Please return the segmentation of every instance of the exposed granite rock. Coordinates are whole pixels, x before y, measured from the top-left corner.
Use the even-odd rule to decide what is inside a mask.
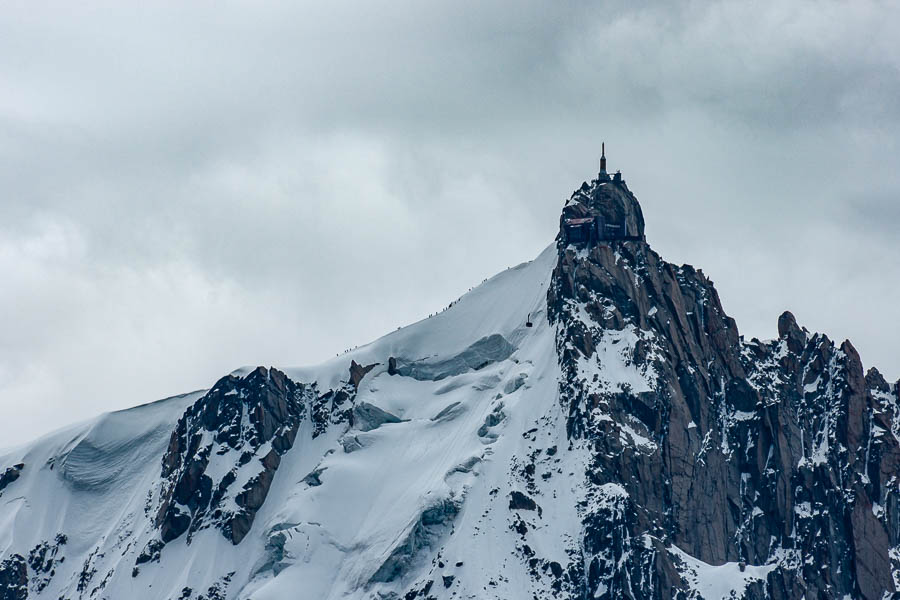
[[[278,370],[259,367],[244,377],[230,375],[219,380],[210,392],[196,402],[179,420],[162,463],[163,484],[155,521],[163,543],[208,526],[215,526],[234,544],[239,544],[249,531],[256,513],[265,500],[283,454],[292,447],[300,425],[307,412],[307,405],[318,398],[314,389],[295,382]],[[214,471],[226,474],[215,482],[207,473],[212,462],[223,462]],[[239,489],[232,489],[239,472],[250,470],[240,478],[247,482]],[[232,498],[237,509],[226,508],[228,498]]]
[[[787,346],[790,351],[796,353],[802,352],[807,340],[807,332],[799,327],[793,314],[786,310],[778,319],[778,337],[787,340]]]
[[[565,220],[593,216],[600,216],[608,223],[617,224],[624,223],[629,235],[644,238],[644,220],[641,208],[636,198],[623,182],[614,182],[602,177],[589,183],[585,182],[579,189],[574,192],[562,211],[560,224],[561,228]]]
[[[364,366],[360,365],[353,360],[351,360],[350,373],[350,383],[354,389],[358,389],[360,383],[367,373],[380,364],[379,362]]]
[[[313,426],[312,437],[316,438],[326,432],[331,425],[347,423],[350,419],[356,391],[352,385],[348,384],[342,388],[329,390],[310,401],[310,415]]]
[[[526,495],[519,491],[513,491],[510,493],[509,510],[536,510],[537,506],[534,500]]]
[[[0,600],[27,600],[28,596],[28,576],[26,560],[22,555],[14,554],[0,562]]]
[[[0,476],[0,493],[13,482],[18,479],[22,470],[25,466],[24,463],[19,463],[10,467],[6,468]]]
[[[68,540],[67,536],[63,534],[57,534],[53,541],[44,541],[33,547],[29,553],[27,561],[30,572],[32,589],[38,593],[42,592],[54,578],[58,564],[65,562],[65,557],[62,552],[63,547],[67,544]]]
[[[165,545],[165,543],[160,540],[153,539],[149,542],[136,559],[136,567],[133,573],[133,577],[137,575],[137,566],[143,564],[151,562],[159,562],[161,556],[161,552]]]
[[[900,418],[897,389],[872,369],[865,376],[858,354],[849,341],[837,346],[825,336],[806,333],[789,312],[778,318],[778,340],[742,342],[734,320],[726,315],[711,281],[693,267],[667,264],[643,241],[614,241],[578,248],[566,245],[560,235],[558,260],[548,298],[550,321],[557,325],[557,348],[564,375],[559,394],[568,411],[567,430],[572,442],[589,444],[593,460],[585,476],[591,490],[583,523],[581,560],[588,597],[668,597],[687,595],[690,588],[670,550],[674,547],[708,564],[774,565],[763,584],[746,586],[744,598],[848,597],[876,598],[895,593],[894,580],[900,570],[900,516],[898,497]],[[579,189],[564,209],[563,218],[602,214],[608,219],[625,218],[643,233],[643,220],[635,198],[612,184],[596,181]],[[622,370],[632,375],[620,381],[609,376]]]

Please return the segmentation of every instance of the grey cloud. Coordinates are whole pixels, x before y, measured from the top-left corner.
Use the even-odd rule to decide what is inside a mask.
[[[91,414],[201,387],[237,365],[313,363],[439,309],[485,277],[537,254],[553,237],[562,200],[595,170],[599,142],[607,140],[611,167],[620,168],[644,205],[651,243],[669,260],[698,264],[717,282],[725,306],[747,335],[772,336],[778,312],[790,307],[805,326],[854,340],[867,365],[877,364],[893,377],[900,376],[894,310],[900,218],[895,208],[900,186],[895,161],[900,130],[900,49],[893,41],[900,9],[890,4],[797,2],[766,6],[732,3],[360,3],[299,4],[107,3],[51,6],[5,3],[0,18],[0,309],[5,317],[0,345],[0,439],[15,441]]]

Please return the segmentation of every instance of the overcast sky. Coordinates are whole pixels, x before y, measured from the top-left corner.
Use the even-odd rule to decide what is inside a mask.
[[[100,413],[207,386],[240,364],[312,364],[432,313],[497,271],[533,258],[553,239],[564,199],[596,171],[600,142],[606,140],[610,169],[620,169],[643,205],[649,243],[669,261],[697,265],[715,282],[724,306],[745,336],[775,337],[777,315],[790,308],[804,327],[854,341],[866,367],[876,365],[893,380],[900,376],[900,152],[900,2],[681,3],[681,8],[626,2],[391,2],[235,2],[69,3],[3,2],[0,6],[0,447]]]

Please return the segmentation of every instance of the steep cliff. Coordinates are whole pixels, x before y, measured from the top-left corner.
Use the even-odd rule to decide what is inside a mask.
[[[756,574],[743,593],[752,598],[847,597],[879,598],[895,586],[891,572],[897,573],[898,489],[897,385],[888,385],[874,368],[865,374],[858,354],[849,341],[837,346],[825,336],[808,334],[788,312],[778,319],[778,340],[744,342],[733,319],[726,315],[711,281],[693,267],[667,264],[643,241],[623,241],[577,247],[561,243],[549,299],[549,316],[557,326],[556,343],[564,375],[560,385],[560,400],[568,408],[568,438],[589,444],[592,459],[586,476],[592,487],[616,486],[616,503],[586,512],[583,539],[586,583],[593,597],[669,597],[691,580],[689,556],[712,565],[735,563]],[[637,200],[623,186],[595,181],[575,193],[563,213],[612,217],[633,214],[642,228]]]

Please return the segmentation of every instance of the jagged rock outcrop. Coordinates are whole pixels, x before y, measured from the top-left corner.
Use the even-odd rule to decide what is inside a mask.
[[[309,411],[313,429],[311,437],[315,438],[326,432],[329,426],[349,422],[351,418],[356,389],[353,385],[349,384],[337,389],[330,389],[326,392],[311,399]],[[311,390],[317,390],[316,386],[312,386]]]
[[[823,334],[812,335],[793,327],[781,331],[780,339],[766,343],[755,340],[746,345],[744,355],[749,381],[760,397],[758,430],[747,431],[758,448],[747,467],[754,488],[774,488],[776,494],[760,496],[767,503],[760,507],[768,518],[749,523],[746,534],[751,555],[766,556],[763,536],[772,535],[804,557],[815,557],[815,564],[804,561],[795,572],[777,571],[770,577],[774,590],[786,598],[799,592],[829,594],[838,591],[855,597],[880,598],[885,590],[895,591],[892,573],[900,567],[896,553],[899,517],[897,476],[900,472],[900,448],[897,436],[897,385],[888,385],[875,368],[864,375],[859,355],[848,340],[837,346]],[[768,450],[772,458],[765,464],[762,453]]]
[[[19,463],[10,467],[6,468],[0,476],[0,493],[2,493],[5,488],[18,479],[22,470],[25,466],[24,463]]]
[[[874,369],[865,377],[858,355],[848,341],[838,347],[824,336],[808,334],[788,312],[778,320],[779,340],[743,342],[733,319],[726,315],[711,281],[693,267],[667,264],[643,241],[615,241],[580,248],[566,245],[560,235],[558,262],[548,297],[550,317],[557,327],[557,346],[564,377],[560,387],[561,401],[568,407],[568,436],[589,446],[592,459],[585,478],[601,497],[586,503],[582,532],[588,596],[605,598],[686,597],[692,589],[679,551],[713,566],[731,562],[767,567],[766,579],[737,591],[748,598],[845,597],[878,598],[894,589],[900,517],[897,504],[898,440],[897,386],[887,384]],[[595,181],[574,193],[563,214],[627,218],[644,231],[637,199],[616,186]],[[602,490],[616,489],[615,502]]]
[[[28,580],[27,565],[24,557],[17,554],[13,554],[0,563],[0,600],[27,600],[28,596]]]
[[[579,189],[575,191],[564,207],[560,219],[560,227],[568,219],[575,219],[593,216],[602,216],[605,223],[614,224],[624,224],[624,230],[628,235],[644,239],[645,222],[640,205],[634,195],[621,180],[617,181],[601,176],[601,178],[590,183],[585,182]]]
[[[350,366],[350,376],[349,381],[354,389],[358,389],[360,383],[365,376],[380,363],[375,363],[363,366],[359,364],[353,359]]]
[[[218,381],[211,391],[193,405],[179,421],[162,462],[163,487],[160,493],[156,521],[162,542],[166,543],[184,534],[214,525],[234,544],[239,544],[251,527],[257,510],[262,506],[284,453],[292,447],[301,422],[306,415],[307,405],[315,396],[315,391],[293,381],[278,370],[259,367],[245,377],[227,376]],[[245,481],[238,490],[233,488],[237,480]],[[209,472],[225,473],[214,479]],[[228,498],[236,508],[229,508]],[[210,468],[211,463],[218,463],[215,469]]]

